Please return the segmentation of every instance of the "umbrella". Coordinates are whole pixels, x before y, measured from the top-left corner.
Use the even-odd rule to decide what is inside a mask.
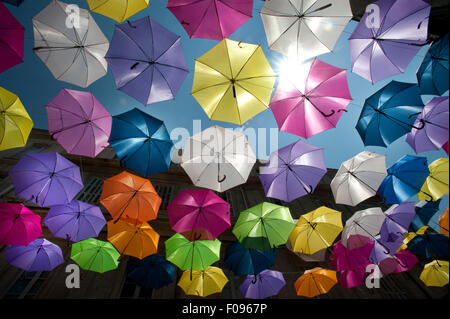
[[[447,208],[439,217],[440,233],[445,235],[449,235],[449,208]]]
[[[418,193],[429,174],[429,170],[427,164],[427,158],[408,155],[405,155],[387,170],[388,174],[379,187],[378,191],[386,204],[399,204],[404,202]]]
[[[232,232],[237,238],[243,247],[265,251],[272,249],[287,242],[289,235],[295,226],[289,208],[266,202],[259,204],[241,212],[233,228]]]
[[[348,23],[353,17],[350,1],[328,0],[298,1],[287,2],[282,0],[274,0],[270,1],[266,1],[260,12],[266,35],[269,48],[286,56],[294,58],[298,60],[305,60],[332,51],[338,39]]]
[[[372,95],[366,100],[357,123],[356,128],[365,146],[375,146],[386,147],[399,138],[410,132],[412,128],[423,129],[423,126],[414,126],[415,116],[421,112],[424,107],[417,84],[414,84],[392,81]]]
[[[108,17],[120,23],[121,23],[130,17],[138,12],[147,8],[150,0],[87,0],[90,10],[97,13]]]
[[[260,172],[259,177],[267,197],[276,198],[288,202],[313,192],[315,188],[327,171],[325,163],[322,149],[307,144],[302,141],[298,141],[271,153],[269,160],[265,166],[260,168]]]
[[[389,257],[381,261],[378,266],[382,274],[385,275],[403,272],[411,270],[418,262],[417,257],[409,251],[405,250],[406,251],[396,252],[393,257]]]
[[[173,153],[174,145],[163,121],[149,115],[137,109],[133,109],[129,111],[112,117],[112,128],[109,142],[113,148],[121,162],[121,164],[136,171],[145,177],[156,173],[168,171],[169,169]]]
[[[379,187],[387,175],[385,156],[380,154],[364,151],[354,157],[342,163],[338,171],[330,184],[336,204],[355,206],[376,194]]]
[[[24,28],[11,13],[3,3],[0,3],[0,73],[5,71],[14,66],[23,62],[23,58],[24,36],[25,30]]]
[[[435,202],[422,201],[416,204],[416,214],[411,223],[411,228],[412,226],[413,231],[418,231],[421,227],[426,226],[430,223],[436,223],[432,221],[433,216],[440,210],[440,206],[441,198]]]
[[[97,237],[102,229],[105,225],[106,221],[99,207],[76,200],[74,200],[68,204],[52,206],[45,217],[43,221],[49,229],[53,236],[66,239],[75,242],[81,241],[93,237]]]
[[[400,248],[403,244],[403,237],[393,233],[389,233],[386,240],[380,235],[375,236],[373,239],[375,245],[372,251],[369,259],[372,263],[376,264],[380,264],[384,260],[388,258],[392,258],[396,261],[403,267],[407,268],[407,265],[401,264],[401,261],[396,258],[395,254]]]
[[[426,258],[435,257],[441,258],[449,257],[449,240],[448,236],[437,234],[428,233],[421,236],[416,236],[407,249],[416,255],[418,255]]]
[[[442,260],[433,260],[433,261],[425,265],[420,277],[423,283],[427,286],[442,287],[446,286],[449,282],[449,262]]]
[[[351,289],[352,288],[361,286],[365,283],[366,275],[367,275],[365,271],[366,270],[355,269],[353,270],[345,270],[340,273],[339,284],[341,286],[347,289]]]
[[[127,262],[128,274],[128,278],[132,279],[139,286],[149,289],[159,289],[174,282],[176,273],[176,267],[166,260],[164,256],[153,254],[142,259],[132,258]]]
[[[448,154],[449,154],[449,141],[447,141],[442,147],[443,150]]]
[[[32,120],[18,97],[18,96],[0,87],[0,151],[12,148],[23,147],[26,145],[28,137],[34,124]],[[1,44],[1,38],[0,40],[0,46]]]
[[[449,136],[449,96],[445,97],[436,97],[426,104],[426,105],[422,111],[417,117],[414,126],[423,128],[420,129],[412,128],[411,132],[406,135],[406,142],[418,153],[434,150],[438,150],[442,148],[445,143],[448,142]]]
[[[66,89],[62,89],[58,95],[46,106],[48,123],[48,129],[51,136],[58,141],[69,154],[75,154],[94,158],[105,148],[109,145],[108,141],[111,130],[111,116],[108,112],[91,93]]]
[[[423,235],[427,230],[430,227],[426,226],[423,226],[415,232],[408,232],[408,233],[404,235],[403,242],[403,243],[399,248],[396,252],[400,252],[408,249],[408,245],[413,239],[419,235]]]
[[[100,202],[110,213],[114,220],[123,219],[129,219],[143,222],[156,219],[162,200],[159,196],[149,180],[129,173],[124,171],[104,181],[102,192],[100,196]]]
[[[321,294],[325,294],[329,292],[331,288],[337,284],[338,282],[336,275],[336,272],[318,267],[312,269],[306,270],[303,275],[296,280],[294,287],[296,291],[298,296],[303,296],[311,298]]]
[[[22,269],[27,272],[46,271],[50,271],[64,262],[64,261],[60,247],[52,243],[45,239],[40,238],[31,242],[25,246],[18,246],[12,245],[7,247],[4,251],[5,256],[9,264]]]
[[[392,205],[389,209],[384,212],[386,217],[381,227],[380,232],[381,238],[383,242],[387,241],[394,236],[399,236],[403,242],[404,233],[407,233],[411,223],[416,213],[415,211],[415,207],[413,202],[403,202],[405,203]]]
[[[342,243],[342,241],[338,241],[333,248],[333,253],[330,257],[330,264],[338,271],[354,270],[356,271],[363,270],[364,272],[368,264],[370,264],[369,258],[372,251],[375,245],[372,240],[368,237],[360,235],[351,235],[347,241],[347,248]]]
[[[228,37],[245,22],[252,17],[253,0],[224,0],[220,1],[216,0],[168,0],[167,7],[179,21],[188,34],[190,38],[200,38],[216,40],[221,40]]]
[[[107,63],[104,58],[109,46],[109,42],[90,14],[88,10],[79,8],[77,14],[77,19],[73,19],[73,9],[67,4],[60,1],[51,1],[49,5],[32,19],[34,32],[35,46],[33,50],[36,54],[45,64],[56,79],[62,81],[70,83],[85,88],[103,76],[107,74]],[[68,28],[69,23],[72,23],[73,27]]]
[[[400,73],[403,73],[408,65],[427,41],[428,33],[428,21],[431,9],[431,5],[421,0],[379,0],[371,4],[376,6],[377,10],[367,10],[349,39],[352,71],[369,81],[375,83]]]
[[[274,264],[278,249],[263,251],[255,249],[251,249],[243,247],[238,240],[229,245],[226,249],[224,264],[229,268],[237,275],[255,275],[266,269],[271,268]]]
[[[42,207],[51,206],[70,203],[83,187],[80,171],[79,167],[74,164],[59,154],[54,152],[48,152],[44,153],[36,153],[23,155],[15,166],[9,170],[9,175],[14,185],[16,195],[33,202]]]
[[[181,159],[181,166],[189,177],[195,186],[212,189],[218,192],[223,192],[238,185],[245,184],[256,161],[256,157],[248,142],[245,134],[221,127],[217,126],[213,126],[203,131],[194,135],[187,140]]]
[[[184,271],[177,285],[182,288],[186,295],[191,295],[203,297],[222,292],[223,288],[227,284],[228,280],[227,278],[221,269],[216,267],[208,267],[204,270],[193,270],[191,275],[189,271]]]
[[[228,122],[241,125],[268,108],[269,103],[275,81],[277,76],[269,64],[261,47],[257,45],[239,42],[228,39],[224,39],[214,47],[196,60],[193,84],[191,93],[201,106],[211,120]]]
[[[330,129],[335,128],[342,114],[352,99],[347,82],[347,74],[345,69],[341,69],[316,59],[300,65],[290,65],[286,75],[282,75],[274,95],[270,103],[270,107],[273,113],[280,130],[307,138]]]
[[[430,173],[417,196],[418,200],[436,201],[449,192],[449,158],[441,158],[436,160],[429,165],[429,169]]]
[[[230,217],[230,205],[210,190],[184,190],[167,206],[167,210],[171,227],[176,232],[181,233],[190,240],[198,240],[197,230],[206,230],[211,236],[207,240],[214,240],[222,233],[231,226]]]
[[[30,210],[22,204],[12,203],[0,202],[0,245],[16,245],[25,246],[36,239],[42,236],[41,217]]]
[[[112,72],[118,89],[134,98],[144,105],[174,99],[176,94],[188,72],[179,36],[165,28],[149,17],[116,26],[109,49],[105,57]]]
[[[351,235],[360,235],[364,236],[369,237],[373,240],[376,235],[379,234],[381,228],[386,217],[381,208],[377,207],[373,207],[355,212],[351,217],[346,220],[345,226],[342,232],[341,239],[343,246],[347,247],[347,241]]]
[[[286,283],[281,272],[268,270],[265,270],[255,276],[251,275],[247,276],[239,288],[240,291],[245,298],[256,299],[265,299],[265,298],[277,295],[281,289],[285,286]]]
[[[87,239],[73,244],[70,258],[73,260],[83,269],[100,273],[102,273],[118,268],[120,254],[111,243],[92,238]]]
[[[298,252],[306,254],[313,254],[332,245],[334,241],[343,229],[341,212],[323,206],[304,215],[301,215],[295,227],[292,231],[289,236],[294,252]]]
[[[326,259],[327,250],[328,247],[321,250],[315,253],[310,255],[304,254],[302,254],[298,252],[294,252],[290,241],[289,239],[286,243],[286,248],[297,256],[301,259],[306,262],[318,262],[325,261]],[[297,223],[299,219],[294,219],[294,222]]]
[[[449,88],[449,35],[448,33],[431,45],[417,72],[418,83],[420,90],[423,95],[443,95]]]
[[[16,6],[18,6],[25,0],[0,0],[3,2],[12,4]]]

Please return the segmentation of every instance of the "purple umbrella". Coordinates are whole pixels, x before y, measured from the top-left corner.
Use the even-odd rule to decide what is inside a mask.
[[[79,167],[69,161],[59,154],[54,152],[49,152],[45,153],[27,154],[22,156],[18,163],[9,171],[9,175],[14,185],[16,195],[31,201],[43,207],[69,203],[83,187]]]
[[[179,36],[166,29],[149,17],[146,17],[126,24],[117,25],[108,51],[105,57],[114,77],[118,89],[133,97],[145,105],[174,98],[188,72]]]
[[[299,197],[312,193],[319,182],[327,171],[324,161],[323,150],[300,141],[299,141],[271,153],[269,160],[265,167],[261,167],[259,177],[267,196],[289,202]]]
[[[44,222],[55,237],[63,238],[75,242],[81,241],[88,238],[97,237],[100,232],[105,225],[106,221],[99,207],[95,206],[76,200],[75,200],[67,204],[52,206],[44,219]]]
[[[42,238],[35,240],[26,246],[14,246],[12,245],[7,247],[4,252],[9,264],[22,269],[28,272],[41,271],[50,271],[64,262],[64,261],[60,247]]]
[[[403,202],[405,203],[392,205],[388,210],[384,212],[386,218],[383,223],[380,230],[380,235],[382,242],[397,242],[397,236],[403,241],[404,233],[408,232],[409,227],[416,213],[415,208],[415,203],[411,202]]]
[[[392,258],[397,250],[398,250],[403,243],[403,237],[396,234],[391,233],[392,237],[389,236],[387,241],[383,241],[380,235],[374,236],[374,247],[369,258],[372,263],[378,264],[383,260],[387,258]]]
[[[277,295],[280,290],[284,287],[286,283],[281,272],[268,270],[264,270],[255,276],[251,275],[247,276],[243,283],[240,285],[239,289],[242,294],[245,298],[256,299],[263,299],[272,296]]]

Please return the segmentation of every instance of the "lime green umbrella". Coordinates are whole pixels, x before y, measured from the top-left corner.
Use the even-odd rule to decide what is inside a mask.
[[[83,269],[102,273],[118,268],[120,254],[112,244],[108,242],[98,240],[93,238],[87,239],[73,244],[70,257]]]
[[[239,217],[232,231],[244,248],[255,249],[266,251],[275,247],[286,243],[289,235],[294,228],[295,224],[290,213],[289,208],[266,202],[263,202],[240,213]]]

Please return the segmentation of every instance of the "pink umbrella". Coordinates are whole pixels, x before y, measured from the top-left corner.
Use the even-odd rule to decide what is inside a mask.
[[[418,262],[417,257],[408,250],[406,250],[399,252],[395,253],[393,257],[389,257],[381,261],[378,266],[383,275],[386,275],[394,273],[398,273],[411,270]]]
[[[335,244],[333,250],[333,254],[330,258],[330,264],[338,271],[344,271],[349,270],[358,271],[363,270],[361,271],[365,272],[366,266],[371,263],[369,260],[370,255],[374,246],[374,244],[370,238],[364,236],[358,235],[351,235],[347,240],[347,248],[340,241]]]
[[[352,99],[347,83],[346,70],[332,66],[317,59],[306,63],[295,70],[290,70],[288,75],[280,77],[280,82],[270,104],[271,109],[274,115],[280,130],[301,136],[307,138],[324,131],[336,127],[338,121],[341,115]]]
[[[449,141],[447,141],[442,147],[443,150],[448,154],[449,154]]]
[[[358,270],[345,270],[340,273],[339,284],[341,286],[345,288],[349,289],[363,285],[365,283],[366,275],[367,275],[365,271],[361,269],[356,269]]]
[[[42,236],[41,221],[41,217],[37,215],[21,204],[1,202],[0,205],[0,245],[8,245],[25,246],[36,239]]]
[[[19,23],[2,2],[0,2],[0,73],[18,64],[23,62],[24,35],[25,31],[24,27]]]
[[[109,145],[108,141],[111,130],[111,116],[108,112],[91,93],[87,92],[66,89],[62,89],[58,95],[46,106],[48,121],[48,129],[53,138],[57,140],[64,148],[70,154],[80,155],[94,158],[106,147]]]

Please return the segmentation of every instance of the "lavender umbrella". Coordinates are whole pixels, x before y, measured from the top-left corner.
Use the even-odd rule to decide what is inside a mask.
[[[369,259],[372,262],[378,264],[384,259],[389,258],[395,257],[394,254],[400,247],[403,243],[403,237],[396,234],[391,233],[392,236],[388,237],[386,241],[382,240],[380,235],[374,236],[374,242],[375,244],[370,256]]]
[[[251,275],[247,276],[243,283],[240,285],[239,289],[242,294],[245,298],[256,299],[263,299],[272,296],[277,295],[280,290],[284,287],[286,283],[281,272],[268,270],[265,270],[255,276]]]
[[[54,152],[49,152],[45,153],[27,154],[22,156],[18,163],[9,171],[9,175],[14,185],[16,195],[31,201],[42,207],[46,207],[61,204],[69,203],[83,187],[79,167],[69,161],[59,154]]]
[[[380,234],[382,242],[397,241],[396,237],[400,237],[402,241],[404,233],[408,232],[409,227],[416,213],[415,210],[415,206],[413,202],[405,202],[399,205],[397,204],[393,205],[385,212],[386,218],[383,223],[380,230]]]

